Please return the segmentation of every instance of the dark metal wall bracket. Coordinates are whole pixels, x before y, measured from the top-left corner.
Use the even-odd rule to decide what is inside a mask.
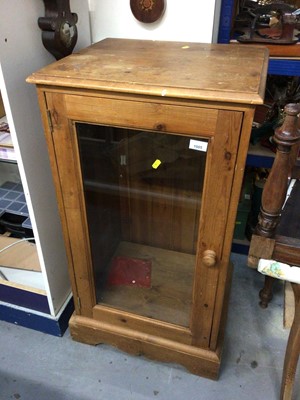
[[[78,20],[77,14],[71,12],[70,7],[69,0],[43,0],[45,7],[45,17],[40,17],[38,20],[38,25],[42,31],[42,41],[45,48],[58,60],[72,53],[77,41],[77,36],[78,36],[76,24]]]

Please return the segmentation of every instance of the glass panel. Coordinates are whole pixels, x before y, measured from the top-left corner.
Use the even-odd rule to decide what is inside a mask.
[[[98,303],[144,316],[185,326],[189,326],[198,234],[200,209],[205,167],[207,142],[194,138],[164,133],[148,132],[77,123],[77,131],[87,216],[97,297]]]

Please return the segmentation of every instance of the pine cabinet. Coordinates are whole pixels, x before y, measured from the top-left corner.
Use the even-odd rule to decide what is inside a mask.
[[[108,343],[133,354],[142,354],[157,360],[180,363],[193,373],[215,379],[219,370],[232,268],[229,258],[237,208],[255,105],[263,103],[268,55],[264,48],[188,43],[147,41],[120,39],[107,39],[42,69],[29,77],[28,82],[36,83],[63,227],[75,304],[75,312],[70,321],[70,329],[73,339],[91,344]]]

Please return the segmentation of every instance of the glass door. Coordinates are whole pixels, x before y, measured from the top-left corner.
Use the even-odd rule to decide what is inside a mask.
[[[147,317],[187,327],[190,321],[201,203],[206,161],[207,140],[183,135],[117,128],[101,125],[76,123],[77,138],[80,158],[82,178],[96,292],[97,303]]]

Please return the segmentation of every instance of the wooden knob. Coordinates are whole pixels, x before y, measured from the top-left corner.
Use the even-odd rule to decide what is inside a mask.
[[[203,258],[202,260],[205,266],[210,267],[214,266],[215,265],[217,260],[217,256],[215,252],[216,251],[210,250],[205,250],[203,254]]]

